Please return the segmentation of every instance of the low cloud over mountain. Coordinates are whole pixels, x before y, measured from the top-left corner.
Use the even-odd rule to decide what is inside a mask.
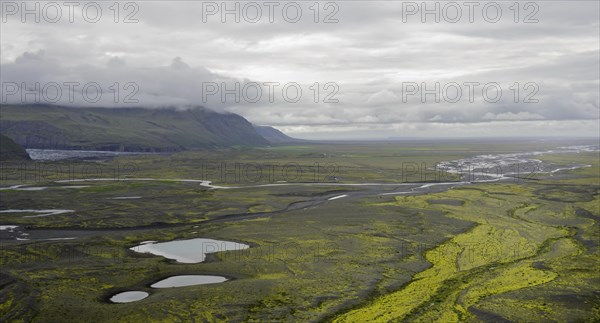
[[[201,5],[169,6],[160,2],[140,3],[136,23],[126,24],[103,19],[93,24],[75,20],[76,29],[67,21],[54,23],[27,21],[23,24],[17,16],[9,16],[2,27],[2,98],[4,103],[33,102],[36,98],[32,93],[22,96],[11,85],[25,83],[31,90],[54,82],[63,86],[63,95],[57,104],[77,106],[134,107],[180,107],[203,105],[220,112],[229,111],[242,115],[253,123],[274,125],[293,136],[308,138],[383,138],[391,136],[446,136],[450,130],[453,135],[505,135],[517,126],[526,135],[557,134],[548,127],[560,127],[564,136],[598,135],[599,101],[599,82],[598,3],[584,1],[564,11],[561,2],[540,2],[535,23],[523,23],[525,11],[515,23],[513,12],[505,5],[498,23],[490,23],[481,17],[481,8],[477,7],[471,24],[464,11],[458,24],[442,20],[422,23],[421,15],[407,15],[401,3],[338,3],[334,23],[315,23],[307,5],[299,22],[290,23],[276,16],[273,23],[263,19],[256,23],[229,20],[223,23],[218,15],[206,16]],[[88,83],[97,83],[103,91],[100,100],[91,102],[76,92],[71,101],[65,82],[79,82],[79,91]],[[91,98],[97,91],[95,86],[86,88]],[[439,97],[422,93],[434,89]],[[469,84],[475,84],[471,101]],[[115,82],[120,86],[116,100]],[[498,87],[503,94],[495,100]],[[39,103],[53,103],[42,97]],[[361,29],[355,29],[360,17]],[[303,95],[296,96],[299,87]],[[50,85],[48,96],[53,97]]]

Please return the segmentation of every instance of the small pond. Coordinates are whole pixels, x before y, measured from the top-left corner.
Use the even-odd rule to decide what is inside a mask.
[[[128,292],[123,292],[116,294],[110,298],[110,301],[114,303],[127,303],[137,301],[144,299],[150,295],[146,292],[140,291],[126,291]]]
[[[151,285],[152,288],[167,288],[188,286],[209,284],[220,283],[224,282],[228,280],[227,278],[221,276],[201,275],[182,275],[178,276],[173,276],[159,281]]]
[[[246,244],[234,242],[200,238],[194,238],[196,239],[179,240],[157,243],[150,241],[131,248],[130,250],[141,253],[149,253],[171,259],[181,263],[199,263],[204,261],[206,254],[225,251],[242,250],[250,247]]]

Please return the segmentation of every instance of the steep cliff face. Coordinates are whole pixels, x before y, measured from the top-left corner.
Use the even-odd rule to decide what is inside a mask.
[[[6,136],[0,134],[0,161],[17,160],[29,160],[30,158],[24,148],[19,145],[10,138]]]
[[[268,144],[267,140],[257,133],[252,124],[239,115],[218,113],[202,107],[196,107],[185,110],[167,109],[121,108],[83,108],[41,105],[30,106],[20,105],[7,105],[0,107],[0,133],[11,137],[19,144],[27,148],[64,149],[84,149],[130,151],[175,151],[193,149],[234,146],[260,146]]]

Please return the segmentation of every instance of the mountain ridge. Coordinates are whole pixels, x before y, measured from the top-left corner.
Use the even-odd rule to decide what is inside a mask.
[[[4,135],[0,135],[0,161],[15,160],[31,160],[29,155],[24,148],[19,145],[10,138]]]
[[[70,149],[149,152],[164,152],[237,146],[266,146],[270,142],[260,135],[251,123],[241,116],[231,113],[221,113],[199,106],[182,109],[177,109],[170,107],[151,109],[137,107],[133,108],[85,108],[50,105],[2,105],[0,109],[0,133],[7,136],[25,148],[52,149]]]
[[[305,140],[293,138],[289,136],[277,129],[271,126],[264,126],[254,125],[256,132],[268,141],[273,144],[279,144],[296,143],[305,142]]]

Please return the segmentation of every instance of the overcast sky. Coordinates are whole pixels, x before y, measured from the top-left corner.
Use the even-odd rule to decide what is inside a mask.
[[[120,3],[117,21],[113,1],[101,2],[102,15],[97,17],[93,6],[87,6],[87,15],[82,14],[83,2],[73,9],[73,22],[69,21],[69,7],[61,7],[62,17],[57,17],[56,8],[45,2],[27,2],[29,10],[40,3],[40,15],[22,15],[22,3],[2,0],[1,57],[2,103],[40,102],[84,106],[141,106],[151,108],[169,106],[182,107],[200,105],[217,110],[237,113],[256,124],[274,126],[294,137],[312,139],[359,139],[421,137],[536,136],[599,136],[600,32],[598,1],[537,1],[512,7],[514,2],[478,2],[472,8],[460,1],[451,6],[441,1],[439,17],[434,13],[421,17],[422,9],[433,9],[437,2],[427,2],[428,8],[421,8],[421,2],[382,1],[320,2],[316,24],[314,1],[297,1],[283,9],[285,2],[255,2],[256,6],[240,1],[239,23],[231,13],[222,22],[220,2],[160,1]],[[13,86],[22,83],[33,90],[38,82],[47,92],[37,97]],[[232,90],[239,84],[240,101],[236,103],[233,93],[221,98],[222,83]],[[88,97],[81,94],[81,88],[94,82],[104,91],[96,103],[95,85],[87,88]],[[434,93],[438,82],[439,103],[432,93],[422,98],[423,85]],[[79,82],[72,97],[65,82]],[[62,84],[62,96],[56,101],[54,84]],[[115,103],[114,82],[119,82],[120,90]],[[302,89],[302,96],[296,96],[296,84]],[[228,9],[233,9],[237,2],[227,2]],[[259,84],[262,97],[255,99]],[[257,19],[257,7],[261,9],[263,15]],[[303,15],[295,15],[299,6]]]

